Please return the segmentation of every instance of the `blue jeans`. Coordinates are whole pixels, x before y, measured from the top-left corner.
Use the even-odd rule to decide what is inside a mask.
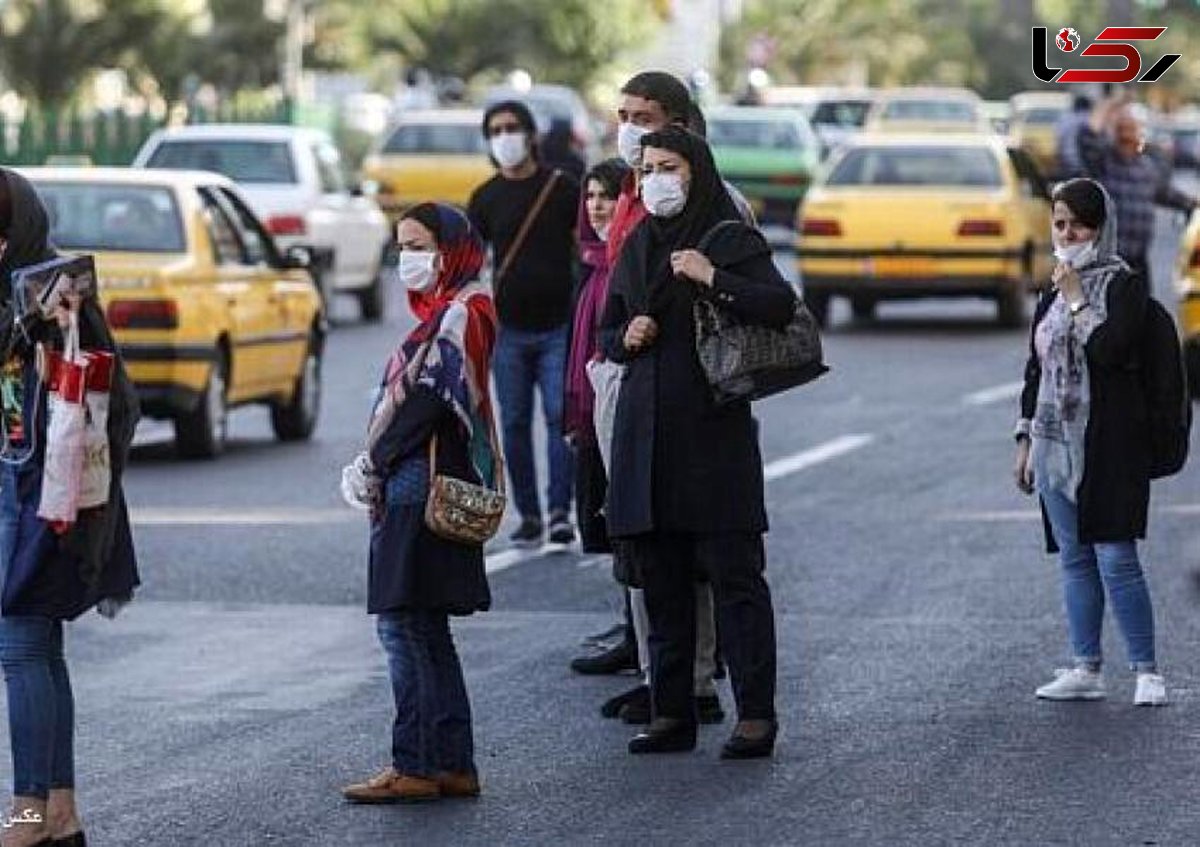
[[[503,327],[499,331],[493,362],[502,424],[504,447],[516,506],[522,518],[541,520],[542,513],[538,494],[533,452],[532,423],[535,384],[539,391],[546,420],[549,468],[549,509],[551,513],[570,511],[572,482],[572,456],[563,438],[564,383],[568,335],[566,326],[538,333]]]
[[[1063,587],[1070,639],[1076,663],[1097,669],[1101,661],[1101,635],[1106,589],[1126,645],[1129,662],[1135,671],[1154,671],[1156,666],[1153,610],[1147,584],[1139,561],[1136,542],[1081,544],[1078,539],[1077,506],[1060,492],[1041,490],[1040,494],[1059,549],[1063,572]]]
[[[470,705],[460,663],[454,646],[446,613],[421,610],[381,613],[377,619],[378,636],[386,652],[397,713],[394,721],[392,751],[394,768],[402,774],[430,778],[440,772],[475,773]]]
[[[74,788],[74,702],[63,650],[63,623],[46,617],[0,617],[0,658],[6,682],[10,744],[13,762],[14,795],[47,799],[49,789]],[[15,477],[7,466],[0,473],[0,572],[6,570],[15,540],[16,518]]]

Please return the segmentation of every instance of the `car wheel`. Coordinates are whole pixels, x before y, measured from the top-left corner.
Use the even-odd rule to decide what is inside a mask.
[[[218,350],[205,388],[195,409],[188,413],[176,417],[174,423],[177,450],[184,458],[209,459],[217,457],[224,451],[227,433],[228,417],[227,395],[229,367],[224,351]]]
[[[1000,326],[1007,328],[1017,328],[1023,326],[1026,319],[1025,294],[1023,290],[1015,286],[997,294],[997,320]]]
[[[384,311],[384,286],[383,282],[384,266],[381,264],[369,287],[361,291],[358,296],[363,320],[369,322],[376,322],[382,319]]]
[[[271,406],[272,428],[280,441],[298,441],[310,438],[316,427],[322,401],[321,356],[318,342],[316,338],[310,341],[301,372],[297,378],[293,395],[286,403],[276,403]]]
[[[830,297],[828,294],[812,292],[806,292],[804,296],[804,300],[807,307],[817,323],[818,327],[823,328],[827,327],[830,302]]]
[[[851,302],[852,314],[855,319],[864,321],[874,319],[876,308],[876,301],[867,297],[852,297]]]

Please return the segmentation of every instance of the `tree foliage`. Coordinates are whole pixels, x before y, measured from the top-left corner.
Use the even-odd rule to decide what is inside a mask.
[[[151,39],[165,19],[166,13],[155,0],[108,0],[104,3],[73,0],[11,0],[5,5],[0,3],[0,72],[17,91],[41,103],[60,104],[73,100],[82,86],[96,70],[106,67],[133,67],[138,62],[138,48]]]

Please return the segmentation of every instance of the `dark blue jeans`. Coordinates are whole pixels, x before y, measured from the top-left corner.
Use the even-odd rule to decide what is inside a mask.
[[[0,659],[5,677],[11,752],[13,761],[14,795],[47,799],[50,789],[74,788],[74,702],[63,650],[63,622],[44,617],[0,617]],[[16,518],[15,479],[10,469],[4,468],[0,473],[0,572],[6,571],[15,538]]]
[[[470,705],[460,663],[452,638],[446,613],[416,610],[379,614],[377,621],[378,636],[386,652],[397,713],[393,725],[393,767],[402,774],[430,778],[440,772],[475,773]]]
[[[502,326],[499,332],[493,362],[502,425],[504,446],[515,504],[522,518],[541,520],[542,513],[538,493],[533,451],[532,424],[535,385],[539,391],[546,420],[549,469],[548,499],[550,512],[570,512],[572,490],[572,456],[563,438],[564,383],[568,335],[566,326],[542,332],[525,331]]]

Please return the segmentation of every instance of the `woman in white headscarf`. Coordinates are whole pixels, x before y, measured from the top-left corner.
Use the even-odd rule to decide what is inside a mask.
[[[1077,179],[1061,184],[1053,194],[1052,233],[1058,263],[1035,314],[1017,429],[1016,483],[1024,492],[1039,494],[1049,551],[1060,555],[1073,665],[1036,691],[1039,698],[1054,700],[1096,700],[1106,695],[1101,668],[1101,632],[1106,592],[1124,638],[1130,664],[1137,675],[1135,705],[1163,705],[1167,700],[1164,681],[1156,665],[1153,609],[1135,541],[1145,536],[1151,473],[1147,402],[1138,366],[1150,296],[1145,275],[1132,270],[1117,254],[1115,209],[1105,189],[1092,179]]]

